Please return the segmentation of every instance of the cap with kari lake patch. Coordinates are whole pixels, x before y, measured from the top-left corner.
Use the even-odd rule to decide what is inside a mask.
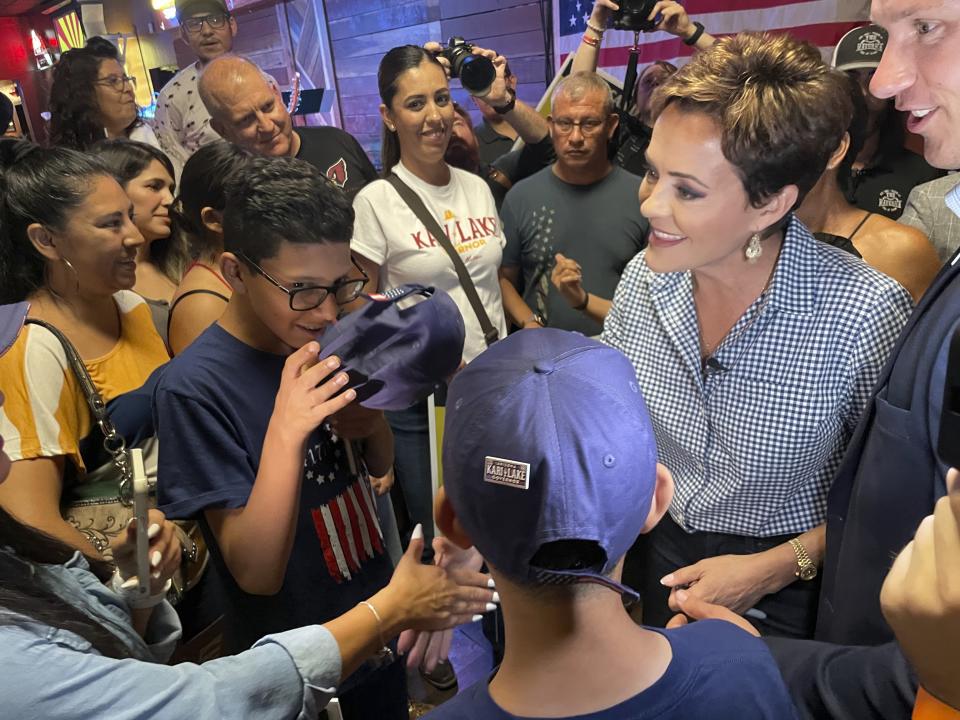
[[[639,535],[648,515],[656,479],[656,446],[652,426],[630,362],[620,351],[576,333],[547,328],[522,330],[492,345],[456,375],[448,392],[443,445],[444,488],[458,520],[488,562],[507,577],[526,584],[599,583],[635,597],[637,593],[607,577]],[[536,555],[544,545],[567,540],[595,542],[601,551],[594,566],[562,569],[538,567]]]

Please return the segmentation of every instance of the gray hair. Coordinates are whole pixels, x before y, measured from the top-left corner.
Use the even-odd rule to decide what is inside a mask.
[[[601,76],[593,72],[581,71],[572,74],[559,84],[554,93],[554,104],[557,97],[562,95],[572,101],[578,101],[586,95],[593,93],[600,93],[603,98],[603,112],[608,115],[617,111],[610,86]]]

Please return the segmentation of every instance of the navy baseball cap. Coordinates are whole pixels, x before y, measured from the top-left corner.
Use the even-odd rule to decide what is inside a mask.
[[[348,314],[327,328],[318,339],[321,346],[320,360],[337,354],[350,378],[347,387],[356,389],[359,404],[372,409],[399,410],[408,408],[429,396],[437,385],[453,375],[461,363],[465,338],[465,326],[459,309],[447,293],[442,290],[409,284],[381,293],[366,296],[369,301],[362,309]]]
[[[0,356],[6,353],[13,345],[20,333],[25,322],[29,308],[29,303],[24,302],[0,306]]]
[[[646,520],[655,486],[657,454],[653,429],[630,362],[620,351],[578,334],[550,328],[520,331],[491,346],[456,375],[448,390],[443,446],[444,488],[458,520],[488,562],[511,579],[526,584],[599,583],[636,598],[637,593],[607,577],[637,538]],[[594,542],[601,551],[594,566],[558,569],[539,566],[536,555],[546,545],[567,539]]]
[[[887,31],[879,25],[868,25],[848,31],[835,47],[831,65],[836,69],[842,71],[861,69],[869,69],[878,67],[888,39]]]

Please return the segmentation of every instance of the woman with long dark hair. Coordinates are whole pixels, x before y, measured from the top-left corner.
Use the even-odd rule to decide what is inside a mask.
[[[50,144],[86,151],[98,141],[108,138],[128,138],[160,147],[151,127],[141,120],[135,98],[134,79],[127,75],[117,56],[104,52],[101,44],[96,46],[69,50],[63,54],[54,68],[50,97]]]
[[[0,688],[5,716],[46,718],[107,717],[117,718],[174,717],[285,719],[314,717],[334,694],[337,685],[402,629],[443,629],[470,620],[472,612],[482,612],[493,594],[480,573],[450,573],[417,562],[422,541],[413,542],[385,589],[330,622],[267,636],[246,652],[201,664],[165,665],[180,636],[179,620],[163,594],[179,564],[180,548],[171,524],[158,510],[150,510],[150,557],[154,568],[150,599],[135,601],[127,591],[136,572],[134,528],[128,527],[112,541],[114,566],[23,523],[0,506],[0,664]],[[0,327],[7,331],[16,328],[17,307],[0,307]],[[0,436],[0,488],[12,467]],[[0,349],[16,344],[9,333],[0,338]]]
[[[188,240],[189,252],[193,260],[184,273],[172,299],[168,325],[168,343],[172,354],[177,355],[221,316],[232,294],[232,289],[220,272],[220,257],[223,251],[222,213],[225,206],[225,184],[240,171],[251,155],[246,151],[228,142],[216,142],[200,148],[186,163],[182,173],[178,198],[173,215],[175,230]]]
[[[171,162],[161,150],[149,144],[119,139],[103,141],[94,147],[93,151],[124,189],[134,206],[134,222],[145,241],[138,253],[137,279],[133,290],[146,299],[152,310],[158,330],[166,340],[169,305],[186,265],[187,252],[181,236],[172,230],[172,217],[170,212],[174,195],[174,170]]]
[[[29,315],[56,327],[72,342],[102,399],[117,406],[169,358],[145,300],[131,290],[136,282],[137,256],[145,241],[133,221],[133,203],[108,170],[96,158],[65,148],[43,149],[23,143],[3,150],[5,166],[0,194],[0,303],[29,302]],[[29,324],[0,362],[0,389],[8,399],[0,425],[14,464],[8,481],[0,489],[0,503],[23,521],[87,553],[108,548],[110,533],[78,528],[64,518],[61,508],[76,505],[95,488],[89,471],[108,466],[83,391],[58,339],[46,327]],[[127,438],[152,425],[149,403],[124,417],[122,433]]]
[[[452,242],[468,271],[487,317],[503,338],[507,331],[498,276],[498,271],[505,242],[493,196],[483,178],[447,164],[444,157],[456,115],[445,70],[434,54],[418,46],[408,45],[392,48],[380,61],[378,78],[383,124],[382,162],[385,175],[394,174],[415,193]],[[370,291],[412,283],[438,287],[449,293],[460,309],[466,328],[464,359],[467,363],[487,347],[481,323],[462,286],[451,258],[386,178],[365,186],[354,200],[355,228],[351,248],[370,280]],[[425,404],[387,415],[396,437],[396,472],[413,519],[432,529],[429,452]]]

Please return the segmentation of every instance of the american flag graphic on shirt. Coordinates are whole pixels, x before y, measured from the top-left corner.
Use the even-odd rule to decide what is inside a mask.
[[[820,47],[826,60],[830,59],[832,48],[848,30],[868,23],[870,0],[687,0],[683,4],[692,20],[700,22],[711,35],[722,36],[746,30],[761,30],[790,34]],[[553,0],[555,56],[559,65],[578,48],[593,6],[592,0]],[[656,60],[670,61],[679,66],[685,63],[695,50],[683,44],[681,40],[665,32],[641,33],[639,64],[641,68]],[[622,80],[629,56],[629,49],[633,42],[633,33],[610,29],[605,33],[598,66]]]
[[[316,535],[320,542],[324,564],[328,573],[338,584],[351,580],[361,569],[365,563],[385,551],[375,503],[366,469],[358,453],[348,456],[352,451],[345,443],[322,431],[315,443],[306,451],[304,478],[305,494]]]

